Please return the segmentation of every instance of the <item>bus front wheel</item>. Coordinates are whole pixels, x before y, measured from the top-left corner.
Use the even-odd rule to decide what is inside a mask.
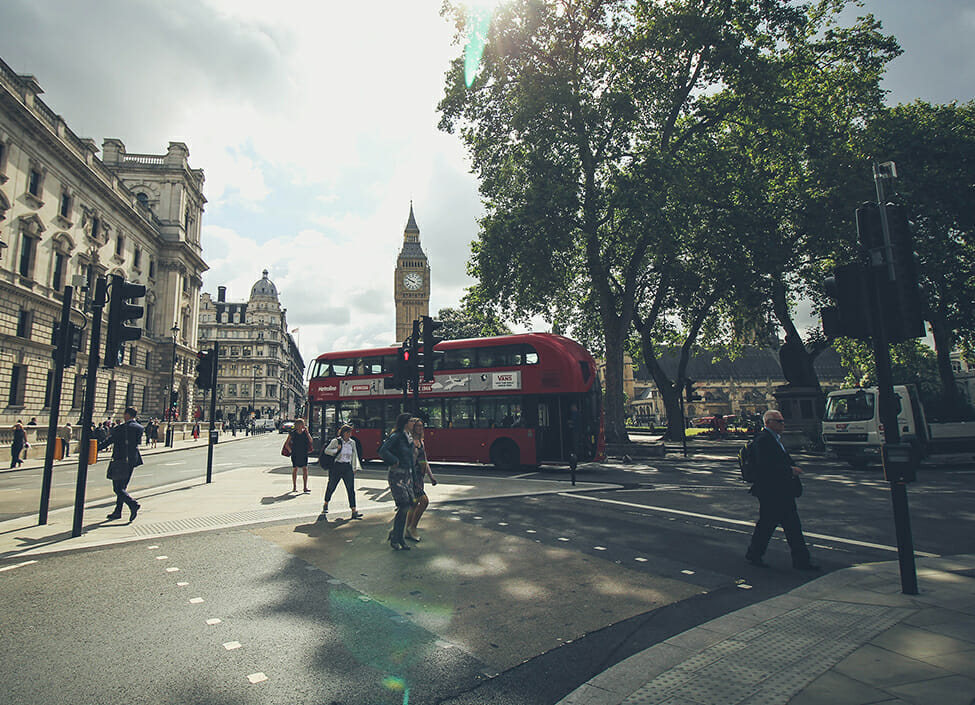
[[[504,438],[498,440],[491,446],[490,453],[490,458],[493,465],[500,471],[509,471],[518,469],[520,466],[520,454],[519,449],[515,442],[510,439]]]

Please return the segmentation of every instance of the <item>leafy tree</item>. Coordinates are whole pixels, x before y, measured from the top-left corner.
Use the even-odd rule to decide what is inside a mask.
[[[513,332],[490,310],[478,309],[474,303],[475,299],[467,295],[463,301],[461,309],[449,308],[441,308],[436,318],[444,324],[438,332],[443,339],[452,340],[485,337],[504,335],[509,335]]]
[[[959,343],[968,344],[975,338],[975,244],[975,170],[975,103],[935,105],[919,101],[885,110],[872,121],[865,139],[865,153],[880,161],[895,160],[899,178],[892,183],[899,193],[894,197],[908,208],[928,306],[925,317],[930,323],[935,346],[943,407],[965,413],[955,382],[950,356]]]

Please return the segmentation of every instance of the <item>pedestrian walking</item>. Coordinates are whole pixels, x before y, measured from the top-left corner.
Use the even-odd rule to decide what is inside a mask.
[[[346,490],[352,519],[361,519],[363,515],[357,512],[354,485],[354,479],[355,473],[361,470],[361,461],[358,450],[357,443],[352,439],[353,427],[349,425],[343,425],[339,430],[337,437],[332,439],[324,450],[322,454],[335,458],[329,468],[327,486],[324,498],[322,513],[323,518],[327,514],[331,498],[340,480],[344,483]]]
[[[127,407],[124,411],[124,422],[113,427],[109,436],[104,445],[112,445],[112,456],[108,468],[107,477],[112,480],[113,490],[116,495],[116,505],[114,511],[106,517],[110,520],[121,519],[123,503],[130,509],[130,523],[134,520],[141,505],[128,494],[127,487],[135,468],[143,464],[139,448],[144,429],[137,421],[137,410],[133,407]]]
[[[73,437],[73,430],[70,423],[66,423],[64,428],[63,428],[61,437],[63,448],[63,459],[67,459],[69,456],[70,445]]]
[[[387,538],[393,550],[409,550],[409,546],[405,544],[404,535],[407,515],[415,502],[413,479],[414,456],[412,439],[405,430],[411,419],[411,414],[403,413],[398,416],[394,430],[380,446],[379,455],[388,465],[388,485],[396,506],[396,512],[392,529]]]
[[[298,419],[288,436],[282,449],[282,453],[290,456],[292,463],[293,492],[297,492],[297,474],[299,467],[303,474],[303,493],[309,493],[308,480],[308,456],[312,447],[312,439],[306,427],[303,419]]]
[[[23,460],[20,454],[26,449],[30,447],[27,441],[26,432],[22,423],[19,419],[13,426],[13,438],[11,448],[11,460],[10,469],[15,468],[23,464]]]
[[[424,441],[424,432],[425,428],[422,419],[414,418],[411,432],[414,448],[414,493],[417,501],[408,514],[404,536],[408,539],[419,542],[418,523],[423,513],[429,504],[429,500],[425,490],[425,479],[428,475],[432,485],[436,485],[437,481],[431,470],[426,457]]]
[[[769,409],[762,417],[764,428],[755,436],[753,448],[757,477],[749,492],[759,499],[759,516],[745,557],[748,562],[759,567],[768,567],[763,558],[770,540],[777,526],[781,525],[790,548],[793,567],[799,570],[812,571],[819,570],[819,566],[813,564],[803,534],[795,500],[802,494],[801,471],[784,447],[781,438],[785,422],[780,410]]]
[[[195,443],[198,440],[200,435],[200,426],[199,422],[195,422],[192,428],[191,434]]]

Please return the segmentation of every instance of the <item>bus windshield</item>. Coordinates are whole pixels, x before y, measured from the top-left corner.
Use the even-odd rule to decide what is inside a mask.
[[[873,392],[859,390],[848,394],[830,395],[827,400],[824,420],[837,422],[854,421],[864,421],[874,418],[875,396]]]

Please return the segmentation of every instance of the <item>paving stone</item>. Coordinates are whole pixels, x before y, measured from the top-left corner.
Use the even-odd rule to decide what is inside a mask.
[[[970,705],[975,699],[975,679],[971,679],[960,676],[950,676],[948,677],[922,681],[887,688],[888,691],[902,700],[915,705]]]
[[[948,672],[917,660],[906,657],[868,643],[855,651],[835,666],[837,672],[869,685],[882,688],[887,686],[947,676]]]
[[[937,666],[953,673],[971,678],[975,678],[975,650],[966,651],[940,655],[937,659]]]
[[[952,623],[960,619],[967,619],[967,616],[952,610],[936,607],[927,607],[920,610],[915,614],[908,617],[903,622],[913,626],[926,627],[930,625]]]
[[[882,691],[866,685],[834,671],[829,671],[815,680],[807,686],[797,695],[789,701],[789,705],[821,705],[826,702],[832,705],[863,705],[867,703],[874,703],[884,699],[890,695]]]
[[[923,660],[930,662],[930,657],[942,654],[970,650],[973,646],[972,642],[960,640],[924,629],[905,625],[897,625],[871,640],[872,644],[908,657]]]

